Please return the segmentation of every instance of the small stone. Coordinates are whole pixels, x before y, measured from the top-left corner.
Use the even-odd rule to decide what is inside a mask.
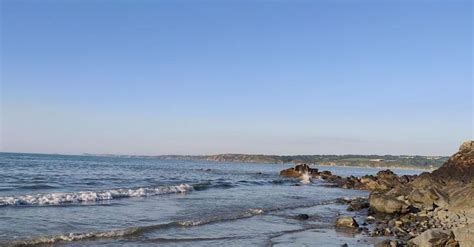
[[[341,217],[336,220],[336,227],[345,228],[358,228],[359,225],[358,224],[353,217]]]
[[[371,216],[367,216],[365,220],[367,223],[373,223],[375,221],[375,217]]]
[[[307,220],[309,219],[309,215],[307,214],[300,214],[296,216],[295,219],[300,220]]]

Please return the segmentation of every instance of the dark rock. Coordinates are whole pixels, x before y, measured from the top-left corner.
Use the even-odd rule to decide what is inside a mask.
[[[333,176],[331,172],[329,171],[323,171],[319,173],[319,176],[323,179],[327,179]]]
[[[286,169],[281,171],[280,174],[280,176],[297,178],[303,175],[304,174],[308,174],[313,177],[318,175],[318,169],[315,169],[311,168],[306,164],[299,164],[292,168]]]
[[[289,177],[291,177],[296,178],[302,176],[300,175],[303,175],[298,172],[293,169],[295,168],[290,168],[288,169],[283,170],[280,172],[280,176]]]
[[[309,215],[305,214],[300,214],[294,217],[294,218],[298,220],[307,220],[309,219]]]
[[[358,211],[369,207],[370,205],[367,200],[368,199],[362,198],[358,198],[353,200],[352,200],[349,205],[347,209],[349,211]]]

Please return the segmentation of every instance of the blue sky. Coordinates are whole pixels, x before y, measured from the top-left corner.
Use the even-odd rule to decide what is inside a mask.
[[[63,153],[178,154],[249,153],[284,154],[412,154],[445,155],[453,153],[464,139],[472,139],[473,128],[472,45],[472,1],[144,1],[24,1],[2,0],[2,6],[2,64],[1,151]]]

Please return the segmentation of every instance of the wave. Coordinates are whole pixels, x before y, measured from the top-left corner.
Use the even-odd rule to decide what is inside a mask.
[[[328,200],[315,203],[302,204],[283,207],[274,207],[262,209],[260,208],[252,208],[232,214],[218,215],[200,219],[181,221],[175,221],[167,223],[136,227],[107,231],[80,233],[69,233],[51,236],[43,236],[35,238],[20,240],[15,240],[4,243],[0,242],[0,246],[24,246],[45,245],[54,244],[62,242],[72,242],[86,240],[109,239],[114,239],[135,238],[143,235],[149,232],[172,228],[177,228],[182,227],[186,228],[199,226],[221,222],[238,220],[253,217],[259,215],[276,213],[274,212],[285,210],[312,207],[319,205],[325,205],[339,203],[344,200],[348,200],[351,198],[338,198],[336,199]],[[174,239],[159,238],[155,239],[146,239],[143,241],[158,242],[174,242],[182,240],[185,241],[195,241],[201,239]],[[212,240],[212,238],[208,239],[203,238],[202,240]]]
[[[212,217],[198,220],[178,221],[162,224],[153,225],[117,230],[99,232],[77,233],[70,233],[52,236],[44,236],[32,239],[22,240],[17,240],[6,243],[6,246],[29,246],[50,244],[54,244],[60,242],[69,242],[85,240],[104,239],[135,237],[142,235],[148,232],[176,227],[193,227],[217,222],[237,220],[251,217],[265,213],[262,209],[250,209],[238,214],[225,217]]]
[[[95,192],[93,191],[88,191],[65,193],[60,193],[40,194],[32,195],[12,196],[0,197],[0,206],[32,205],[57,205],[75,203],[93,202],[110,200],[122,198],[155,196],[158,195],[176,193],[184,193],[193,190],[193,186],[186,184],[181,184],[174,186],[146,187],[130,189],[114,189]]]

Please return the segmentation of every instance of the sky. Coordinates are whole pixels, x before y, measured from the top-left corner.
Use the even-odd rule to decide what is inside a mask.
[[[1,133],[0,150],[4,152],[130,154],[154,155],[175,154],[257,153],[268,154],[396,154],[449,155],[456,151],[463,140],[473,139],[473,5],[471,1],[299,1],[244,1],[88,0],[48,1],[1,0]]]

